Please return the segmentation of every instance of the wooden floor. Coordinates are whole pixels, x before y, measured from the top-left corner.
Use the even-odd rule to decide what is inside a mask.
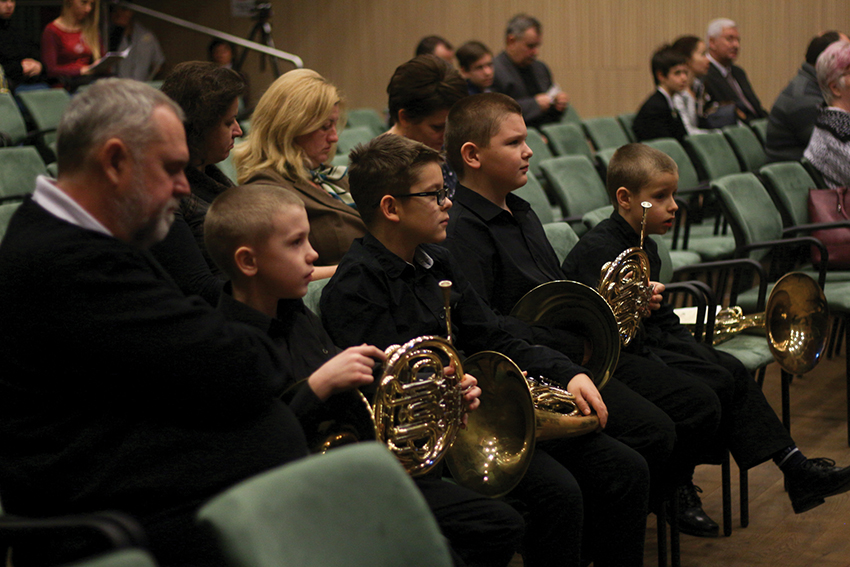
[[[783,487],[783,475],[771,461],[749,470],[749,528],[740,528],[738,469],[732,461],[733,530],[730,537],[700,538],[681,535],[681,566],[686,567],[850,567],[850,493],[828,498],[826,503],[804,514],[795,515]],[[847,442],[847,430],[845,360],[843,356],[835,360],[825,360],[805,377],[795,379],[791,386],[791,432],[798,446],[809,457],[830,457],[843,466],[850,466],[850,449]],[[720,466],[702,466],[697,469],[694,482],[703,489],[703,507],[710,516],[722,525]],[[768,368],[764,389],[765,394],[778,415],[781,407],[778,365],[772,363]],[[656,517],[651,514],[648,519],[644,567],[658,566]],[[510,567],[522,566],[521,558],[516,556]]]
[[[733,530],[731,536],[710,539],[681,535],[681,566],[686,567],[740,566],[745,567],[850,567],[850,492],[830,498],[826,503],[802,515],[795,515],[783,487],[783,475],[771,461],[749,470],[749,502],[750,522],[747,528],[740,527],[738,468],[732,463]],[[847,442],[847,424],[845,360],[844,356],[834,360],[826,360],[804,377],[795,379],[791,386],[791,432],[798,446],[809,457],[830,457],[843,466],[850,466],[850,449]],[[703,506],[707,513],[720,524],[722,519],[720,467],[704,466],[698,468],[694,482],[703,489]],[[778,365],[772,363],[768,368],[764,389],[765,394],[778,415],[781,409],[780,378]],[[656,524],[655,516],[649,516],[644,566],[657,566]]]

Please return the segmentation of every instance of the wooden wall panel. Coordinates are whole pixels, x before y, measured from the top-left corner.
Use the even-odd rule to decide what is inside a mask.
[[[828,29],[850,30],[850,4],[845,0],[735,0],[596,0],[592,2],[571,0],[294,0],[274,2],[274,37],[277,47],[300,55],[308,67],[314,68],[343,89],[352,107],[369,106],[380,110],[386,103],[385,87],[395,67],[411,57],[418,38],[433,33],[442,35],[457,46],[471,38],[486,42],[496,53],[502,48],[505,25],[510,16],[523,9],[541,19],[544,29],[541,59],[551,67],[556,80],[569,94],[582,116],[608,115],[634,111],[653,88],[648,62],[654,48],[683,34],[704,35],[708,20],[722,15],[737,20],[743,41],[739,63],[746,69],[764,105],[768,108],[801,64],[808,41],[815,34]],[[146,6],[245,37],[252,22],[230,17],[230,0],[183,1],[147,0]],[[205,57],[206,37],[162,23],[149,22],[159,34],[170,62]],[[250,56],[248,68],[256,96],[271,81],[270,73],[260,73],[255,55]]]

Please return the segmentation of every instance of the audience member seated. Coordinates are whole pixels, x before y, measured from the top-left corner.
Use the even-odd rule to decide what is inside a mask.
[[[651,60],[651,67],[654,81],[657,87],[656,92],[649,97],[640,108],[633,122],[633,130],[639,141],[665,137],[675,138],[681,142],[688,133],[674,103],[672,97],[686,89],[689,81],[689,74],[686,56],[666,44],[654,53]]]
[[[455,53],[451,44],[443,38],[435,35],[423,37],[417,45],[414,56],[430,54],[434,55],[444,60],[453,66]]]
[[[807,49],[805,60],[797,74],[779,95],[770,112],[767,129],[765,151],[770,161],[799,161],[810,140],[816,119],[824,101],[816,74],[815,65],[820,54],[833,42],[841,40],[848,41],[848,36],[835,31],[829,31],[812,39]]]
[[[821,111],[816,121],[812,135],[804,155],[821,173],[827,186],[833,188],[850,186],[850,82],[846,79],[850,71],[850,42],[840,41],[831,44],[817,59],[816,66],[817,77],[826,105]]]
[[[494,66],[492,53],[486,45],[479,41],[474,40],[465,43],[457,50],[456,55],[459,64],[461,76],[467,81],[469,95],[490,92],[494,79]]]
[[[442,184],[439,152],[404,137],[385,134],[354,150],[351,155],[351,187],[370,232],[354,242],[322,294],[321,313],[325,327],[338,346],[372,343],[382,348],[425,335],[443,335],[447,329],[441,280],[451,281],[451,334],[454,347],[468,355],[487,349],[505,353],[532,376],[544,376],[566,387],[576,397],[578,409],[586,416],[593,406],[603,428],[609,412],[585,370],[557,351],[531,345],[507,332],[484,300],[475,291],[450,253],[438,245],[445,237],[452,202]],[[643,553],[649,473],[643,457],[599,430],[572,438],[559,438],[537,443],[526,474],[506,498],[523,509],[527,527],[522,549],[523,565],[530,567],[580,566],[593,560],[596,567],[637,565]],[[618,545],[611,545],[606,539],[616,532]]]
[[[214,198],[233,185],[228,177],[215,165],[228,157],[235,138],[241,136],[242,132],[235,118],[238,104],[237,99],[245,87],[237,72],[206,62],[195,61],[178,64],[166,78],[161,90],[181,106],[185,114],[184,123],[190,155],[189,164],[185,171],[192,193],[181,201],[174,223],[167,237],[151,250],[187,295],[200,295],[212,306],[216,306],[223,283],[221,272],[207,254],[204,243],[203,227],[206,212]]]
[[[258,102],[252,118],[251,129],[245,141],[235,149],[233,158],[240,184],[272,185],[286,188],[299,196],[305,204],[310,224],[310,243],[317,252],[315,279],[329,277],[353,240],[365,234],[365,228],[348,189],[347,168],[343,166],[334,167],[329,164],[337,150],[339,120],[346,106],[337,88],[317,73],[308,69],[296,69],[286,73],[274,81]]]
[[[120,52],[132,46],[127,57],[115,64],[115,75],[120,78],[129,78],[141,81],[151,81],[158,74],[165,60],[158,40],[152,32],[135,19],[133,10],[122,6],[112,6],[110,12],[109,44],[108,51],[113,52]]]
[[[98,75],[107,73],[108,69],[92,69],[93,65],[102,55],[102,44],[99,29],[99,3],[94,0],[63,0],[62,9],[59,17],[48,24],[44,29],[41,40],[41,60],[45,67],[47,78],[58,80],[71,92],[81,85],[91,83]]]
[[[536,127],[546,123],[559,121],[568,106],[569,98],[553,80],[549,68],[537,59],[542,41],[542,24],[535,18],[526,14],[517,14],[508,23],[505,38],[505,50],[494,59],[494,80],[492,90],[510,96],[519,102],[523,110],[523,117],[528,127]]]
[[[654,363],[660,363],[682,380],[703,382],[715,392],[722,406],[721,423],[713,441],[728,447],[741,471],[772,460],[784,475],[787,492],[794,513],[801,514],[824,503],[826,498],[850,490],[850,467],[837,467],[834,460],[822,458],[809,459],[803,454],[770,405],[753,377],[737,358],[696,340],[680,322],[670,303],[666,302],[641,321],[638,333],[624,350]],[[615,209],[609,217],[585,234],[565,259],[563,268],[568,277],[587,285],[596,285],[603,263],[615,260],[623,250],[641,245],[643,226],[647,235],[663,235],[670,229],[678,206],[675,200],[678,182],[677,164],[665,153],[642,144],[629,144],[619,148],[610,161],[607,173],[607,189]],[[650,237],[643,242],[650,266],[650,280],[657,281],[661,265],[657,244]],[[653,205],[647,210],[641,205],[646,201]]]
[[[10,89],[13,93],[19,86],[36,84],[42,81],[42,65],[39,60],[39,47],[11,23],[11,19],[14,13],[16,0],[0,0],[0,65],[9,84]]]
[[[713,101],[718,104],[735,103],[737,118],[746,121],[755,118],[768,117],[752,87],[745,71],[734,64],[739,54],[740,46],[740,36],[736,23],[730,19],[720,18],[709,23],[707,33],[709,41],[709,59],[711,63],[705,79],[706,92]]]
[[[315,410],[328,414],[321,406],[335,394],[349,394],[356,387],[369,388],[373,383],[373,367],[386,358],[382,350],[366,344],[352,346],[343,351],[334,345],[319,320],[302,302],[317,255],[307,239],[310,227],[303,202],[290,190],[270,185],[250,185],[233,188],[218,197],[208,212],[206,237],[208,250],[231,280],[218,308],[228,319],[244,323],[267,333],[289,362],[293,379],[307,383],[285,397],[301,396],[315,411],[305,412],[306,417],[316,416]],[[426,499],[450,545],[458,565],[504,565],[513,555],[522,533],[522,517],[502,501],[485,497],[434,475],[425,475],[414,479]],[[477,408],[481,391],[473,377],[466,375],[462,384],[468,409]],[[320,444],[323,439],[317,429],[305,426],[310,445]]]
[[[441,151],[443,147],[447,114],[454,103],[468,95],[466,83],[456,69],[442,60],[432,55],[421,55],[399,66],[395,71],[387,87],[390,128],[389,133],[406,137],[424,144],[434,150]],[[447,163],[442,163],[444,183],[452,195],[457,183],[457,176]]]
[[[0,356],[4,362],[0,393],[0,493],[4,513],[41,517],[113,510],[135,516],[147,532],[150,550],[160,566],[225,566],[210,535],[196,527],[195,512],[205,501],[239,481],[308,454],[304,435],[293,411],[276,397],[288,377],[288,365],[265,334],[242,324],[226,323],[220,313],[196,298],[186,298],[145,248],[166,235],[179,201],[190,193],[184,170],[189,161],[180,108],[159,91],[137,81],[110,79],[99,82],[72,100],[58,128],[58,179],[37,178],[35,192],[16,210],[0,247],[0,296],[17,298],[5,304],[0,322]],[[64,564],[73,560],[53,541],[33,551],[51,554],[52,563],[28,561],[29,549],[15,548],[15,564]]]
[[[685,56],[689,74],[688,86],[683,90],[672,97],[674,105],[689,135],[693,134],[710,132],[712,130],[704,128],[707,97],[703,80],[708,71],[710,63],[706,55],[706,46],[704,41],[695,36],[682,36],[672,43],[673,49],[678,51]]]
[[[207,49],[208,60],[219,66],[230,69],[234,69],[233,62],[236,50],[234,45],[231,42],[216,38],[209,42]],[[245,91],[240,97],[242,110],[250,108],[250,84],[249,77],[244,73],[238,71],[245,85]]]

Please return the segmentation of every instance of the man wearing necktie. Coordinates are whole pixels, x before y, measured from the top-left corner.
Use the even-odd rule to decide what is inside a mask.
[[[711,21],[708,27],[709,59],[711,63],[705,82],[706,91],[711,100],[721,104],[732,101],[736,106],[738,117],[746,121],[756,118],[766,118],[767,114],[753,90],[745,71],[734,64],[740,49],[740,36],[735,21],[722,18]]]

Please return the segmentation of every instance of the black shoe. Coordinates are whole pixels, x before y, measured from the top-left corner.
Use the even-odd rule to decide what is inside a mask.
[[[679,502],[678,527],[680,532],[686,534],[699,537],[718,537],[719,533],[719,525],[709,517],[702,508],[701,500],[697,493],[702,491],[700,488],[690,483],[678,487],[677,491]]]
[[[795,513],[800,514],[824,503],[824,499],[850,490],[850,467],[836,467],[833,460],[825,458],[809,459],[794,471],[790,471],[786,476],[788,494]]]

